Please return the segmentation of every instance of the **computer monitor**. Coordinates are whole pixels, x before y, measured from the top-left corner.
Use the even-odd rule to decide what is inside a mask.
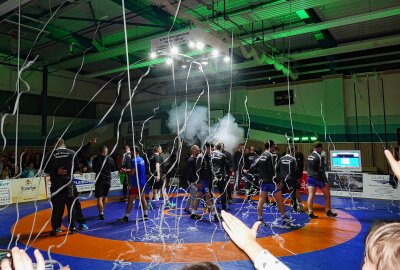
[[[331,170],[334,171],[345,171],[360,172],[362,171],[361,158],[361,152],[358,150],[334,150],[330,152],[331,162]]]

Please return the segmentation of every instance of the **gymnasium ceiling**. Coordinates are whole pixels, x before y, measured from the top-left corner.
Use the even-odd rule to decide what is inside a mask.
[[[286,66],[289,58],[290,67],[297,80],[315,78],[331,74],[346,74],[396,69],[400,68],[400,0],[266,0],[262,1],[242,0],[182,0],[179,16],[174,25],[170,9],[177,7],[179,0],[125,0],[129,56],[129,63],[145,58],[140,65],[132,65],[131,76],[136,79],[145,72],[148,66],[153,65],[149,58],[151,40],[157,37],[165,36],[172,27],[172,33],[198,27],[193,21],[193,17],[204,26],[215,36],[220,38],[234,36],[235,43],[249,51],[254,49],[258,56],[265,55],[280,59]],[[75,72],[79,70],[82,64],[82,56],[86,50],[84,63],[79,73],[89,78],[108,80],[126,67],[126,60],[121,0],[22,0],[21,17],[18,16],[18,0],[0,0],[0,63],[7,64],[16,63],[18,48],[17,36],[19,19],[21,24],[20,58],[25,59],[29,54],[29,59],[36,57],[35,68],[40,69],[44,66],[48,66],[49,70],[66,70]],[[239,47],[235,46],[233,58],[234,86],[251,86],[286,81],[287,76],[273,65],[247,57]],[[151,83],[169,83],[171,71],[159,64],[152,69],[149,75]],[[225,88],[229,78],[226,71],[218,75],[224,83],[218,83],[210,77],[210,83]],[[41,28],[45,30],[38,36]]]

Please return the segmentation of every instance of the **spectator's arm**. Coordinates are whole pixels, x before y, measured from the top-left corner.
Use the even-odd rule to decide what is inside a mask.
[[[222,210],[221,215],[222,213],[223,222],[222,224],[225,230],[233,242],[241,249],[246,253],[253,262],[256,269],[259,270],[269,269],[280,270],[288,270],[289,268],[281,262],[274,256],[266,250],[261,247],[256,241],[256,236],[258,227],[262,223],[256,222],[251,229],[246,226],[243,222],[236,217]]]
[[[387,159],[391,167],[393,172],[398,179],[400,179],[400,161],[396,161],[392,154],[389,150],[385,150],[384,152]]]

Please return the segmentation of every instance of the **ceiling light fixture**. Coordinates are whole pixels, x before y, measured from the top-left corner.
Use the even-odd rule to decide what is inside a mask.
[[[156,52],[151,52],[150,54],[150,58],[153,59],[155,59],[157,56]]]

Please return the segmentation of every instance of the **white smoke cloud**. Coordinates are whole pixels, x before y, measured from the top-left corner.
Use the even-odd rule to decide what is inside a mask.
[[[242,142],[244,136],[244,132],[243,128],[239,127],[237,123],[235,122],[235,118],[231,115],[225,115],[221,120],[220,118],[219,124],[213,126],[212,131],[213,131],[212,142],[215,143],[221,142],[224,143],[225,150],[231,153],[233,153],[240,142]]]
[[[198,143],[203,142],[208,135],[207,112],[207,108],[200,106],[196,106],[193,110],[193,104],[189,103],[187,104],[183,103],[176,108],[172,108],[169,112],[169,118],[167,124],[169,128],[172,132],[177,133],[178,131],[177,127],[179,124],[179,129],[181,133],[181,138],[189,144],[194,144]],[[187,118],[186,125],[185,124],[185,118]]]
[[[244,130],[235,122],[235,118],[231,115],[226,115],[211,127],[211,135],[209,139],[208,126],[208,111],[206,107],[200,106],[196,106],[193,110],[193,104],[187,104],[183,103],[177,108],[172,108],[169,112],[169,118],[167,124],[169,128],[172,132],[177,133],[177,126],[179,125],[181,133],[181,138],[188,144],[202,144],[207,140],[213,143],[223,142],[225,146],[225,150],[232,153],[240,142],[242,142],[244,135]],[[187,119],[186,126],[185,125],[185,115]]]

